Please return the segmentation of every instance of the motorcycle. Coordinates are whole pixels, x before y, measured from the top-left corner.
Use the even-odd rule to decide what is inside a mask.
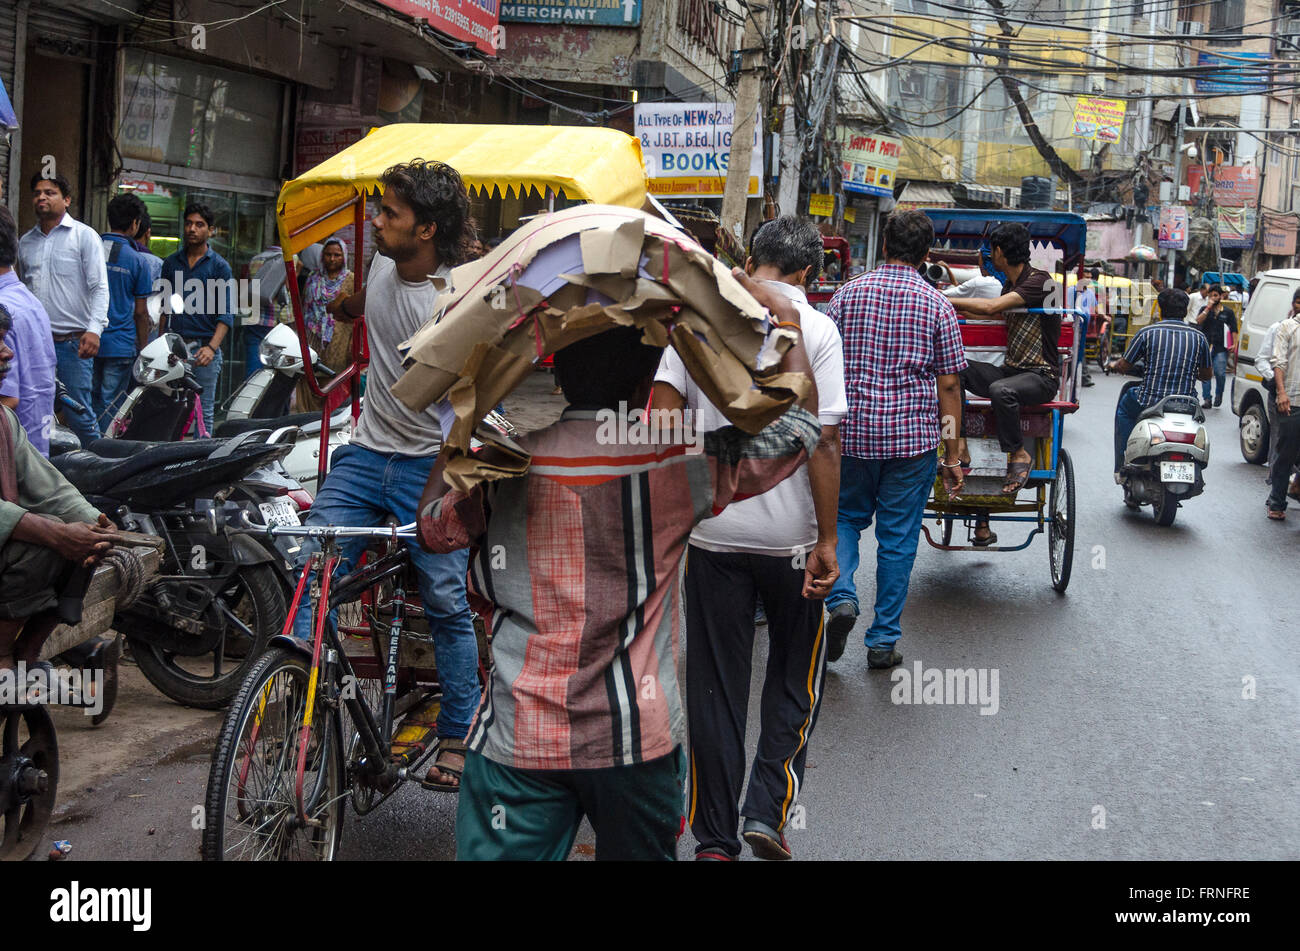
[[[133,377],[140,384],[127,394],[107,429],[106,438],[140,441],[172,442],[182,439],[193,425],[200,436],[208,436],[204,425],[201,400],[202,387],[193,374],[193,354],[179,335],[168,333],[160,336],[142,349],[133,366]]]
[[[1145,504],[1152,505],[1157,525],[1171,526],[1182,502],[1204,492],[1203,472],[1208,463],[1210,447],[1204,412],[1196,398],[1190,395],[1171,395],[1145,410],[1139,417],[1127,440],[1120,480],[1126,505],[1135,511]],[[1140,385],[1132,381],[1127,387]]]
[[[123,530],[162,537],[167,543],[159,575],[135,604],[116,619],[115,628],[125,636],[140,670],[163,694],[186,705],[210,709],[223,707],[234,695],[248,669],[262,653],[270,637],[280,633],[288,610],[277,551],[247,536],[229,536],[223,528],[232,518],[243,523],[251,503],[233,498],[240,481],[288,453],[289,446],[264,443],[252,433],[245,439],[145,443],[123,439],[98,439],[89,448],[56,455],[51,461],[92,504],[110,516]],[[262,521],[266,516],[260,506],[254,510]]]

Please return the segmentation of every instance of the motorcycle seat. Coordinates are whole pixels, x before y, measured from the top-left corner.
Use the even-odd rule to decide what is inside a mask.
[[[260,429],[274,430],[296,426],[301,427],[314,422],[319,423],[321,417],[320,413],[301,413],[282,417],[267,419],[245,418],[225,420],[215,428],[214,435],[219,438],[235,436],[245,432]]]
[[[1164,415],[1168,412],[1185,412],[1177,405],[1181,403],[1194,409],[1190,414],[1197,423],[1204,423],[1206,418],[1199,401],[1192,397],[1169,397],[1165,399],[1173,401],[1174,405],[1166,408],[1164,399],[1144,410],[1138,416],[1139,421],[1158,417]]]
[[[49,461],[84,495],[106,495],[117,484],[132,476],[151,468],[210,456],[223,443],[213,440],[194,440],[172,443],[154,443],[123,440],[97,440],[92,445],[103,443],[118,443],[122,445],[105,447],[111,451],[121,451],[121,455],[102,454],[84,449],[62,454]]]

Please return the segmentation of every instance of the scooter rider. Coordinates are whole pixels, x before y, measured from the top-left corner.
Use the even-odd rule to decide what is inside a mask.
[[[1198,327],[1184,322],[1189,302],[1189,296],[1181,289],[1165,289],[1157,297],[1161,320],[1141,330],[1130,343],[1124,355],[1111,364],[1111,369],[1124,373],[1133,372],[1140,361],[1145,363],[1142,382],[1125,386],[1116,406],[1114,429],[1115,461],[1115,481],[1119,485],[1125,447],[1140,414],[1166,397],[1175,394],[1195,397],[1195,380],[1211,380],[1210,347],[1207,339]]]

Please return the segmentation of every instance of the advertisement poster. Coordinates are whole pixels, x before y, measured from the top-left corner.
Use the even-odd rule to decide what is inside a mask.
[[[815,216],[824,216],[829,217],[833,215],[834,211],[834,197],[830,194],[814,193],[810,195],[809,208],[809,214]]]
[[[651,193],[657,196],[674,197],[723,197],[729,163],[734,113],[734,103],[637,103],[634,110],[635,134],[640,138]],[[760,125],[756,118],[753,127],[753,150],[751,155],[748,196],[759,197],[763,165],[763,154],[759,133]]]
[[[1161,210],[1159,218],[1158,243],[1159,248],[1163,250],[1186,250],[1187,246],[1188,226],[1188,213],[1186,208],[1181,206],[1164,206]]]
[[[840,128],[840,154],[842,165],[842,186],[845,191],[863,194],[892,197],[897,169],[901,155],[901,140],[891,136],[873,133],[863,134]]]
[[[1258,170],[1253,166],[1217,166],[1213,171],[1215,203],[1221,206],[1233,207],[1252,206],[1257,203],[1259,187]],[[1188,170],[1188,185],[1193,196],[1198,194],[1206,174],[1204,166],[1191,166]]]
[[[1285,217],[1265,216],[1262,237],[1262,250],[1264,254],[1286,256],[1295,255],[1297,244],[1297,222],[1295,218]]]
[[[1220,247],[1224,249],[1247,249],[1254,246],[1257,223],[1256,210],[1248,207],[1234,208],[1219,207],[1218,212]]]
[[[415,0],[377,0],[381,5],[411,17],[425,20],[431,28],[453,38],[473,43],[476,49],[488,56],[496,56],[496,49],[492,42],[492,29],[498,25],[498,0]]]
[[[501,22],[628,27],[639,25],[641,18],[641,0],[514,0],[502,0],[500,11]]]
[[[1118,100],[1089,97],[1078,97],[1075,101],[1072,135],[1085,139],[1111,143],[1119,141],[1125,114],[1126,104],[1123,100]]]

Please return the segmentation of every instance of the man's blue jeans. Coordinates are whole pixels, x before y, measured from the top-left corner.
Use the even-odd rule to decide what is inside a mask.
[[[134,361],[134,357],[95,357],[93,363],[93,385],[92,408],[101,431],[106,431],[121,405],[129,388]]]
[[[243,336],[245,352],[245,379],[262,367],[260,356],[260,345],[273,327],[258,325],[243,325],[240,330]]]
[[[208,434],[212,435],[215,405],[217,397],[217,387],[223,360],[222,350],[218,350],[211,363],[205,367],[193,366],[193,373],[196,381],[202,388],[201,399],[203,420]],[[199,342],[206,345],[206,338]],[[197,428],[191,431],[197,435]]]
[[[1216,402],[1221,401],[1225,390],[1226,382],[1226,370],[1228,359],[1228,351],[1214,353],[1211,358],[1211,366],[1213,371],[1214,397]],[[1211,380],[1204,380],[1202,384],[1202,394],[1203,400],[1211,400]]]
[[[1138,401],[1136,394],[1139,384],[1136,380],[1126,383],[1117,402],[1114,419],[1114,472],[1120,472],[1123,465],[1125,447],[1139,416],[1146,409]]]
[[[446,554],[430,554],[411,541],[408,548],[417,573],[424,612],[430,623],[443,698],[437,724],[440,737],[464,738],[480,701],[477,642],[466,592],[468,549]],[[436,458],[378,453],[357,445],[347,445],[334,452],[331,469],[304,522],[310,525],[378,526],[391,514],[403,525],[415,521],[419,499]],[[351,570],[365,545],[365,540],[351,540],[339,546],[344,559],[336,577]],[[310,606],[304,602],[295,618],[295,637],[311,640]],[[298,557],[298,570],[319,545],[306,539]]]
[[[900,619],[906,600],[926,502],[933,486],[939,457],[932,451],[906,459],[861,459],[842,455],[836,554],[841,572],[825,603],[829,611],[839,604],[849,602],[857,613],[859,605],[854,579],[859,562],[860,535],[875,521],[877,544],[876,588],[873,623],[865,634],[865,643],[870,649],[889,650],[901,637]]]
[[[65,385],[69,398],[85,407],[83,412],[76,412],[67,407],[63,408],[65,420],[84,446],[101,436],[93,411],[93,359],[79,357],[79,340],[55,341],[57,379]]]

